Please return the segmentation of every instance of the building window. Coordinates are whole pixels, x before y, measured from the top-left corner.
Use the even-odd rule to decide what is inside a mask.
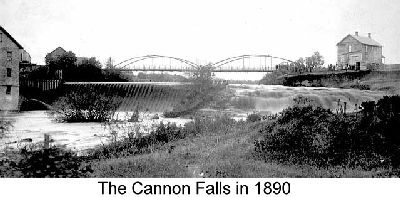
[[[350,44],[348,47],[348,51],[351,52],[352,52],[352,46]]]
[[[11,85],[7,85],[6,88],[6,94],[9,95],[11,94]]]
[[[368,45],[366,45],[365,47],[365,51],[367,54],[368,50]]]
[[[7,72],[7,77],[11,77],[12,71],[12,69],[10,68],[6,68]]]
[[[9,51],[7,53],[7,60],[10,61],[12,60],[12,53],[13,52]]]

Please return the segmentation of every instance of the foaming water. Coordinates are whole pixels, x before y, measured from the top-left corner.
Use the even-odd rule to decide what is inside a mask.
[[[291,105],[293,100],[297,96],[302,96],[310,98],[325,108],[328,108],[332,110],[336,110],[346,102],[346,107],[348,112],[356,110],[361,103],[365,101],[377,100],[386,95],[382,92],[364,90],[348,89],[331,88],[321,87],[289,87],[277,85],[228,85],[231,89],[235,90],[235,96],[241,98],[246,98],[251,99],[254,103],[254,107],[247,110],[260,111],[268,111],[272,113],[276,113],[281,111]]]

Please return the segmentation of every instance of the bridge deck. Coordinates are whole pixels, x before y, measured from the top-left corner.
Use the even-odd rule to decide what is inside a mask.
[[[144,69],[137,68],[133,69],[117,69],[124,72],[150,71],[171,72],[192,72],[195,70],[193,69],[173,69],[148,68]],[[275,70],[269,69],[216,69],[211,72],[272,72]]]
[[[87,85],[91,84],[96,85],[116,84],[125,85],[151,85],[168,86],[186,85],[190,84],[191,83],[179,82],[66,82],[63,84],[68,85]]]

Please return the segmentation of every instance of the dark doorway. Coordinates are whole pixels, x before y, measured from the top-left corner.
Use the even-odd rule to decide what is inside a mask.
[[[355,70],[360,70],[360,62],[356,62]]]

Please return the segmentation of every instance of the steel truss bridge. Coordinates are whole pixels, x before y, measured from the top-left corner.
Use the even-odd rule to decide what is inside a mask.
[[[126,72],[137,71],[164,71],[187,72],[191,72],[204,65],[197,64],[188,60],[183,59],[175,57],[156,55],[145,55],[147,56],[134,57],[117,64],[114,67],[119,70]],[[213,68],[213,72],[271,72],[277,69],[278,65],[287,65],[294,62],[284,58],[276,57],[269,55],[239,55],[241,56],[230,57],[214,63],[207,64],[207,66],[211,66]]]

